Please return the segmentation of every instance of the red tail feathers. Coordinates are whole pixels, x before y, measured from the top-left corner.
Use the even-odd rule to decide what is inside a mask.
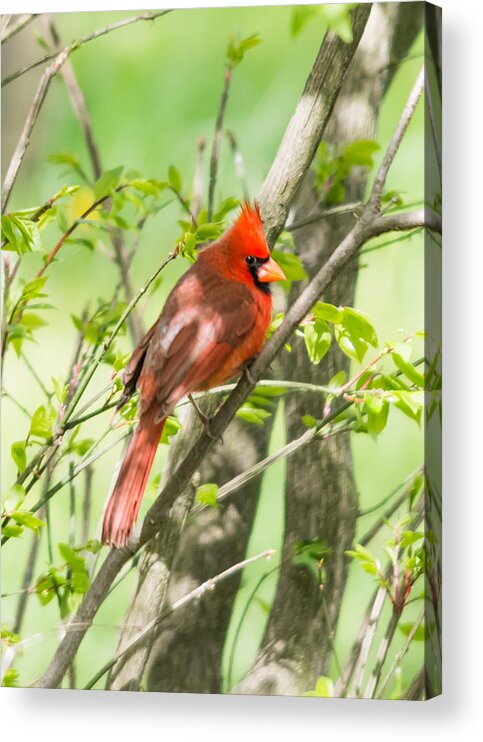
[[[149,410],[141,416],[138,424],[129,444],[104,515],[102,534],[102,543],[118,547],[122,547],[128,542],[133,526],[137,518],[144,492],[165,421],[155,422],[157,410]]]

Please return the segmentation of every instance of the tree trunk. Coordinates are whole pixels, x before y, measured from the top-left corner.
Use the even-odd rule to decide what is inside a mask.
[[[358,501],[352,466],[350,439],[345,435],[315,442],[297,452],[287,460],[285,536],[281,576],[264,639],[254,666],[244,679],[234,688],[234,693],[288,695],[299,694],[313,687],[318,677],[328,671],[332,643],[345,586],[347,562],[345,552],[353,543]],[[338,146],[360,139],[374,139],[381,102],[394,69],[393,62],[405,54],[421,28],[423,4],[374,5],[362,40],[348,73],[324,139]],[[311,278],[353,223],[354,215],[345,215],[319,221],[295,231],[296,250]],[[350,363],[334,343],[321,364],[315,367],[309,360],[301,340],[297,339],[291,353],[285,353],[279,360],[281,377],[324,384],[339,370],[349,371]],[[294,547],[298,542],[320,539],[328,550],[324,563],[325,577],[323,590],[308,568],[293,565]],[[321,395],[292,396],[287,406],[287,441],[298,437],[303,430],[301,415],[322,416]],[[358,266],[353,260],[331,286],[322,300],[339,305],[353,305]],[[301,221],[317,210],[317,197],[309,174],[298,198],[292,222]],[[366,173],[356,167],[346,183],[346,198],[349,203],[364,199]],[[297,285],[292,292],[291,301],[295,300],[304,286]]]

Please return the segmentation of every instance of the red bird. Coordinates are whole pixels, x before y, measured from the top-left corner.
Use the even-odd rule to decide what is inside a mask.
[[[181,278],[170,293],[160,316],[136,348],[123,375],[124,390],[119,407],[139,388],[139,421],[128,447],[104,515],[102,542],[118,547],[125,545],[129,539],[140,505],[166,418],[185,395],[216,386],[235,376],[261,350],[271,318],[272,300],[269,283],[286,279],[283,271],[271,257],[264,233],[258,205],[253,207],[246,203],[235,223],[215,242],[201,251],[196,262]]]

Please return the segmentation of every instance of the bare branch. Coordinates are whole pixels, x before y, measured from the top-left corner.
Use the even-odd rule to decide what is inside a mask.
[[[215,130],[210,161],[210,174],[208,196],[208,221],[211,221],[213,209],[214,195],[218,166],[219,155],[222,136],[223,123],[228,99],[229,91],[232,75],[232,67],[229,63],[227,67],[224,80],[224,86],[215,125]]]
[[[20,21],[15,25],[10,28],[4,26],[4,30],[2,34],[1,42],[4,44],[13,37],[26,27],[34,20],[38,17],[38,14],[27,14],[26,17],[22,17]]]
[[[397,668],[406,654],[413,640],[417,630],[423,621],[425,616],[424,608],[420,613],[415,622],[401,649],[397,654],[395,659],[383,681],[377,697],[382,698],[383,693]]]
[[[16,148],[11,159],[5,178],[2,194],[2,211],[5,211],[11,192],[30,141],[32,131],[36,122],[50,84],[55,76],[67,59],[68,55],[68,51],[64,50],[58,54],[54,55],[54,61],[46,69],[41,78]]]
[[[383,189],[387,176],[390,167],[398,150],[407,128],[412,118],[419,100],[424,89],[424,65],[419,74],[415,84],[411,92],[404,110],[381,164],[377,172],[372,189],[370,202],[373,206],[379,205],[381,200]]]
[[[217,585],[248,566],[263,558],[270,559],[274,553],[274,549],[269,549],[246,559],[236,564],[225,570],[218,575],[206,581],[184,596],[175,602],[167,609],[154,619],[140,632],[109,660],[84,687],[85,690],[92,689],[99,679],[115,665],[126,653],[145,641],[148,637],[168,615],[191,602],[199,600],[204,594],[215,589]]]
[[[74,41],[67,47],[63,51],[67,56],[89,42],[114,31],[134,23],[141,21],[153,21],[171,12],[171,9],[161,11],[144,13],[139,15],[126,18],[93,32],[80,40]],[[31,70],[48,62],[57,56],[57,52],[52,52],[16,71],[2,81],[2,87],[8,84],[22,75]]]

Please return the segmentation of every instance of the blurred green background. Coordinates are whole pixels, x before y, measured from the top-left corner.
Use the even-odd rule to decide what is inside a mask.
[[[290,6],[176,11],[152,23],[138,23],[88,44],[71,57],[92,117],[94,132],[105,170],[120,165],[141,171],[145,177],[165,178],[168,165],[174,162],[188,182],[192,180],[197,140],[203,135],[210,146],[223,83],[225,51],[229,38],[238,31],[243,37],[256,33],[264,40],[235,70],[224,126],[235,133],[244,157],[250,194],[256,195],[277,150],[282,135],[297,102],[325,31],[322,20],[316,19],[295,39],[290,36]],[[51,378],[67,375],[74,337],[71,313],[80,314],[89,297],[94,307],[98,296],[107,296],[117,280],[117,268],[100,253],[69,245],[49,275],[48,296],[57,309],[49,314],[50,325],[38,332],[39,344],[25,347],[39,375],[48,386]],[[400,330],[413,331],[423,327],[423,239],[421,235],[364,256],[358,281],[356,307],[368,313],[382,340],[393,340]],[[79,156],[86,170],[90,171],[82,133],[70,106],[62,80],[55,79],[41,113],[9,206],[13,210],[44,203],[65,182],[75,182],[46,161],[49,153],[72,152]],[[352,446],[362,509],[379,501],[423,461],[423,436],[417,427],[395,409],[384,432],[375,443],[367,436],[353,436]],[[80,649],[77,664],[78,686],[82,686],[112,653],[134,581],[132,573],[106,600]],[[43,671],[59,639],[58,610],[55,600],[43,609],[33,595],[29,600],[21,639],[30,638],[17,662],[21,685],[26,685]],[[138,288],[173,247],[178,231],[179,206],[174,203],[146,224],[133,265],[133,285]],[[423,200],[423,114],[419,106],[390,173],[386,187],[403,191],[406,202]],[[280,464],[267,471],[248,555],[268,547],[280,548],[282,538],[284,465]],[[2,90],[2,173],[3,177],[42,69],[37,69]],[[423,43],[421,36],[397,72],[383,105],[377,138],[384,151],[420,67]],[[342,664],[353,641],[372,589],[372,577],[352,566],[335,644]],[[235,649],[232,679],[235,683],[251,665],[267,618],[260,604],[251,604]],[[4,489],[15,479],[15,468],[10,456],[11,442],[25,437],[28,422],[8,399],[2,401],[2,479]],[[4,387],[31,411],[43,401],[42,393],[21,361],[10,350],[5,367]],[[129,14],[125,13],[73,13],[54,16],[63,43],[79,37]],[[44,33],[38,20],[3,49],[4,75],[42,54],[34,35]],[[31,538],[25,533],[21,542],[11,543],[2,552],[2,593],[18,591]],[[91,532],[94,537],[113,469],[120,453],[119,447],[108,453],[95,467]],[[260,562],[245,571],[225,651],[226,670],[234,632],[248,595],[261,574],[276,565],[276,556],[271,563]],[[145,325],[155,319],[170,288],[187,264],[180,260],[168,267],[160,287],[144,305]],[[218,196],[241,195],[227,142],[222,143]],[[52,524],[55,542],[65,540],[68,526],[68,494],[65,488],[52,502]],[[415,641],[402,665],[407,680],[422,663],[423,644]],[[21,275],[29,279],[39,268],[39,255],[29,254],[22,261]],[[3,600],[2,621],[11,626],[17,598]],[[258,596],[270,603],[276,586],[276,576],[266,580]],[[283,444],[282,414],[278,415],[271,444],[274,449]],[[109,369],[100,369],[90,387],[92,394],[109,380]],[[100,433],[107,419],[101,417],[90,423],[87,434]],[[48,560],[43,537],[36,572],[42,571]],[[364,532],[377,514],[359,519],[358,532]],[[56,227],[49,228],[47,246],[55,244]],[[410,605],[404,620],[414,619],[417,609]],[[160,447],[158,468],[166,454],[166,446]],[[149,492],[143,510],[151,504],[155,492]],[[126,335],[121,341],[128,352],[131,343]],[[395,642],[396,649],[403,641],[402,633]]]

